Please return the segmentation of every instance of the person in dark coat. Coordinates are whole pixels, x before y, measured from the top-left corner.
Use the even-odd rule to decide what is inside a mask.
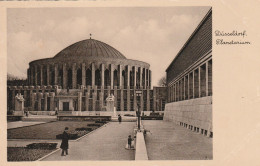
[[[64,153],[65,152],[67,156],[68,154],[68,149],[69,145],[68,144],[69,136],[68,131],[68,127],[65,127],[65,129],[62,135],[62,141],[60,147],[62,149],[62,153],[61,156],[65,156]]]
[[[118,120],[120,124],[122,120],[122,119],[121,115],[118,115]]]

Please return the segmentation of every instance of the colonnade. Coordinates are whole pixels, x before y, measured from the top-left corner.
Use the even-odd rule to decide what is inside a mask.
[[[111,64],[109,65],[101,64],[97,66],[93,63],[87,66],[85,63],[79,64],[74,63],[70,64],[63,63],[65,64],[57,64],[35,65],[31,65],[27,72],[28,72],[28,77],[29,85],[60,85],[64,89],[68,88],[77,89],[79,85],[88,86],[98,86],[98,88],[110,86],[112,89],[116,86],[120,87],[122,86],[125,90],[129,85],[131,89],[137,88],[150,89],[151,87],[151,71],[147,68],[138,66],[122,65],[115,65]]]
[[[212,59],[208,59],[208,60],[202,63],[196,67],[192,68],[192,70],[186,72],[171,83],[168,86],[168,102],[173,102],[192,99],[197,98],[208,96],[212,96]]]
[[[115,106],[118,111],[137,111],[137,103],[140,103],[140,111],[162,111],[162,109],[158,107],[159,102],[157,100],[163,100],[163,98],[158,98],[156,91],[157,91],[157,88],[152,89],[137,89],[142,92],[142,96],[138,97],[136,94],[136,89],[130,89],[130,86],[126,89],[121,88],[116,86],[112,89],[109,85],[106,90],[105,88],[98,89],[97,86],[87,86],[87,88],[70,90],[68,91],[57,86],[10,86],[7,91],[8,97],[8,110],[14,110],[15,98],[16,94],[22,94],[25,100],[24,105],[27,110],[32,111],[54,111],[57,106],[59,111],[64,111],[63,108],[59,108],[65,98],[67,103],[68,101],[74,104],[69,106],[75,111],[104,111],[101,109],[105,107],[106,99],[109,94],[113,94],[115,98]],[[70,97],[63,97],[68,96]]]

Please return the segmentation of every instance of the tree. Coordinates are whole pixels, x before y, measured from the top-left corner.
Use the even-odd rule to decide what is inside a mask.
[[[166,80],[166,76],[163,76],[158,82],[158,86],[162,86],[165,87],[167,86]]]

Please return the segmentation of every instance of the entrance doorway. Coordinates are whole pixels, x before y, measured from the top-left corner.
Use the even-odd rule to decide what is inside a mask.
[[[69,111],[69,102],[63,102],[63,111]]]

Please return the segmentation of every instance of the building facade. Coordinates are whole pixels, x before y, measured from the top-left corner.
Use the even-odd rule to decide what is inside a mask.
[[[30,62],[27,74],[28,86],[8,86],[8,108],[13,110],[14,98],[16,94],[21,93],[25,99],[25,108],[31,111],[51,111],[55,110],[64,111],[80,111],[84,112],[93,111],[105,111],[106,99],[112,93],[115,98],[115,106],[118,111],[128,111],[134,114],[137,109],[137,103],[140,103],[140,109],[147,112],[151,111],[164,110],[157,105],[166,100],[166,95],[162,96],[158,99],[151,87],[151,72],[149,64],[141,61],[127,59],[123,54],[107,44],[90,38],[86,40],[80,41],[65,48],[52,58],[41,59]],[[136,96],[135,90],[142,91],[141,97]]]
[[[210,10],[184,45],[167,69],[167,102],[164,115],[164,120],[172,121],[191,130],[208,136],[213,137],[212,114],[212,10]]]

